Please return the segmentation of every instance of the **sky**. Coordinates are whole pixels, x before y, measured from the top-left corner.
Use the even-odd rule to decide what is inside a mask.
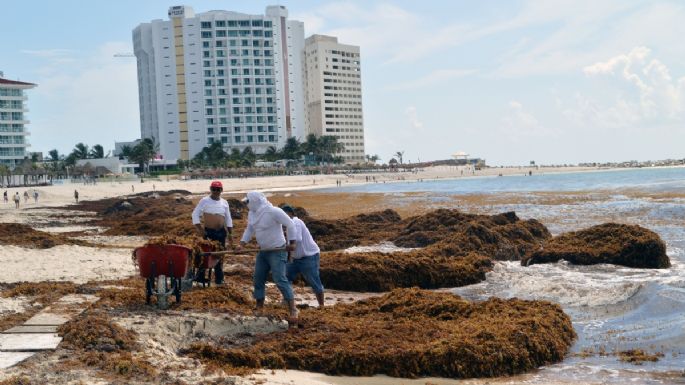
[[[131,32],[140,23],[166,18],[169,5],[190,5],[196,13],[219,9],[262,15],[267,5],[277,4],[287,6],[290,18],[304,22],[306,37],[315,33],[336,36],[341,43],[360,46],[366,152],[388,162],[398,150],[404,152],[404,162],[446,159],[459,150],[486,160],[489,165],[561,164],[685,158],[685,51],[682,40],[685,33],[685,1],[580,0],[494,1],[371,1],[192,1],[173,3],[155,0],[88,1],[84,0],[38,1],[3,1],[0,25],[0,69],[8,79],[32,82],[39,86],[29,91],[30,151],[69,153],[76,143],[100,144],[110,151],[116,142],[140,138],[136,63],[133,57],[113,57],[118,53],[132,53]]]

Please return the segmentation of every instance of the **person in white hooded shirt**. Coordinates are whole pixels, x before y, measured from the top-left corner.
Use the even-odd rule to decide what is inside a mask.
[[[243,248],[254,235],[260,248],[256,257],[254,274],[253,278],[254,290],[253,295],[256,301],[256,311],[260,313],[264,305],[265,295],[265,285],[269,271],[271,271],[272,277],[289,308],[291,322],[297,322],[297,314],[292,287],[286,276],[286,265],[289,251],[294,251],[296,246],[294,235],[296,230],[293,222],[283,210],[272,205],[261,192],[250,191],[244,200],[248,207],[248,219],[246,227],[237,250]],[[288,241],[287,245],[283,230],[283,226],[287,227]]]

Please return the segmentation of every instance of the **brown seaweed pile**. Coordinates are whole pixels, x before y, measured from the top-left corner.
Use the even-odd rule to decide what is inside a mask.
[[[631,349],[633,350],[621,351],[617,353],[620,361],[630,363],[636,365],[641,365],[645,362],[655,362],[664,357],[663,353],[659,352],[652,354],[650,354],[640,349]]]
[[[364,244],[371,244],[392,238],[402,227],[402,220],[397,212],[390,209],[379,212],[374,212],[366,214],[362,214],[339,220],[332,220],[316,219],[309,217],[301,218],[306,224],[316,242],[323,251],[336,250]],[[296,211],[302,208],[295,208]]]
[[[73,245],[91,245],[87,242],[71,239],[61,234],[56,234],[35,230],[28,225],[13,223],[0,223],[0,245],[13,245],[30,248],[45,249],[64,244]]]
[[[202,344],[194,345],[184,353],[200,359],[205,363],[238,367],[299,369],[336,375],[364,376],[378,374],[409,378],[428,376],[457,378],[490,377],[516,374],[562,360],[575,337],[571,322],[558,305],[542,301],[505,300],[493,298],[483,302],[471,303],[451,294],[430,292],[414,288],[395,290],[383,296],[347,305],[338,305],[320,310],[305,310],[299,315],[303,329],[292,329],[288,332],[261,336],[254,345],[236,348],[219,348]]]
[[[637,225],[631,225],[612,223],[606,223],[575,232],[565,233],[545,242],[540,250],[536,250],[528,257],[520,262],[525,266],[542,263],[553,263],[563,259],[575,264],[588,265],[606,263],[638,268],[670,268],[670,261],[666,253],[666,246],[659,236],[652,231]]]
[[[196,235],[181,236],[166,235],[157,237],[148,240],[144,246],[153,245],[179,245],[184,246],[192,250],[192,259],[194,267],[200,267],[203,263],[203,252],[219,250],[223,249],[223,246],[217,241],[204,239]],[[133,257],[135,264],[135,254]]]
[[[101,312],[92,312],[83,317],[79,317],[63,325],[58,329],[58,333],[63,337],[62,346],[69,349],[79,349],[109,352],[118,350],[127,351],[137,350],[136,335],[132,332],[117,325],[105,314]]]
[[[437,255],[425,250],[416,250],[411,252],[402,253],[384,254],[379,252],[347,254],[334,252],[324,253],[321,258],[320,275],[322,282],[326,288],[333,289],[363,292],[382,292],[404,287],[417,287],[428,289],[447,287],[457,287],[477,283],[485,279],[485,273],[492,268],[492,261],[487,257],[474,253],[470,253],[460,256],[447,256]]]
[[[423,247],[434,245],[444,248],[457,249],[462,252],[469,251],[479,252],[497,260],[518,260],[523,256],[538,248],[541,243],[552,237],[547,228],[535,219],[525,220],[520,220],[513,211],[495,215],[480,215],[463,213],[457,210],[439,209],[427,214],[407,219],[407,224],[397,237],[392,239],[395,244],[402,247]]]

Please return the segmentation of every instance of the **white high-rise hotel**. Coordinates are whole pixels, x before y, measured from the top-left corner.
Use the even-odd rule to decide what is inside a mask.
[[[26,139],[29,134],[25,126],[29,123],[25,114],[28,110],[26,106],[27,95],[23,91],[35,87],[35,84],[5,79],[0,71],[0,164],[5,165],[11,170],[23,162],[24,158],[28,156],[27,149],[30,145]]]
[[[165,159],[190,159],[204,147],[216,141],[221,142],[225,148],[244,148],[249,146],[256,152],[264,152],[269,146],[282,147],[289,136],[304,137],[305,127],[303,99],[302,62],[304,39],[303,22],[287,20],[287,10],[281,6],[268,6],[265,15],[250,15],[225,11],[212,11],[195,15],[191,7],[175,6],[169,9],[170,21],[157,20],[139,25],[133,32],[134,52],[137,58],[142,137],[154,137],[159,144],[161,153]]]
[[[304,23],[287,19],[288,13],[284,6],[268,6],[264,15],[251,15],[225,11],[213,11],[196,14],[187,6],[169,7],[169,20],[156,20],[138,25],[133,32],[134,53],[137,58],[141,129],[142,138],[153,137],[159,144],[163,159],[190,159],[210,143],[221,142],[225,150],[250,148],[262,154],[270,145],[280,149],[291,136],[302,141],[309,132],[318,135],[335,135],[345,146],[345,152],[341,154],[347,162],[363,162],[364,156],[358,47],[339,45],[327,37],[312,37],[313,48],[305,50]],[[323,106],[317,116],[314,105]],[[331,69],[325,67],[325,60],[330,60]],[[312,58],[305,58],[310,53],[314,51]]]
[[[305,46],[305,101],[308,132],[318,136],[329,135],[337,137],[339,142],[344,145],[344,151],[340,154],[347,163],[356,163],[365,161],[364,135],[362,110],[361,71],[359,47],[337,43],[337,38],[323,35],[314,35],[306,39]]]

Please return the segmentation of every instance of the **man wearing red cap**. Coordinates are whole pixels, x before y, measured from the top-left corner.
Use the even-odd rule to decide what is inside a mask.
[[[221,198],[221,194],[223,187],[221,181],[213,181],[210,186],[210,195],[201,199],[192,213],[192,221],[200,236],[204,238],[217,241],[225,248],[228,239],[228,245],[232,247],[232,229],[233,225],[228,203],[225,199]],[[220,260],[215,267],[215,282],[222,285],[224,277],[222,261]],[[199,280],[204,280],[204,269],[198,271]]]

